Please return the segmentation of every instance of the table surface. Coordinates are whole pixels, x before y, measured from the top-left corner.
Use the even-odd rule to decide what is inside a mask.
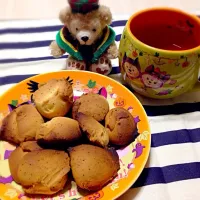
[[[0,19],[43,19],[56,18],[60,9],[66,5],[67,0],[0,0]],[[200,9],[200,5],[199,0],[138,0],[140,1],[134,0],[100,0],[101,3],[106,5],[110,7],[114,15],[115,14],[130,14],[141,9],[154,6],[167,6],[179,8],[189,12],[193,12],[197,13]]]

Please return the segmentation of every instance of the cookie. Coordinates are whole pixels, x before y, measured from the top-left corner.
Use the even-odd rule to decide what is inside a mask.
[[[54,194],[58,192],[63,189],[66,183],[67,179],[67,175],[70,170],[68,154],[63,151],[49,150],[42,150],[34,151],[22,154],[22,150],[20,146],[18,150],[9,158],[9,162],[12,176],[14,175],[14,180],[22,186],[25,193],[30,194],[44,194],[49,195]],[[16,160],[18,157],[17,167],[13,169],[12,165],[14,160],[14,155]]]
[[[20,147],[24,150],[22,151],[28,152],[40,150],[44,149],[39,145],[38,145],[37,141],[26,141],[28,142],[24,142],[20,144]]]
[[[14,110],[4,118],[1,129],[0,134],[0,138],[7,141],[17,144],[20,144],[21,142],[35,140],[36,131],[40,126],[40,125],[44,123],[44,121],[42,117],[33,105],[29,104],[30,105],[23,105],[19,107]]]
[[[77,113],[76,118],[77,122],[78,121],[81,128],[87,135],[88,139],[93,143],[103,147],[107,146],[109,142],[109,138],[108,133],[105,127],[102,125],[96,120],[92,117],[84,114],[82,113]]]
[[[18,183],[20,182],[17,174],[18,172],[18,168],[22,159],[28,152],[23,151],[22,147],[17,147],[11,154],[9,158],[9,166],[11,174],[15,182]]]
[[[9,164],[11,173],[13,178],[15,182],[19,183],[19,180],[17,174],[18,168],[22,158],[24,158],[22,157],[28,153],[28,152],[42,150],[42,148],[38,145],[36,141],[27,141],[29,142],[24,142],[20,144],[20,146],[15,149],[11,154],[9,158]]]
[[[64,143],[69,144],[73,142],[77,141],[81,138],[82,134],[81,133],[78,122],[76,120],[64,117],[56,117],[51,120],[41,125],[36,134],[36,140],[37,140],[43,143],[55,143],[53,144]]]
[[[96,146],[88,145],[80,145],[73,148],[71,148],[69,153],[70,155],[70,163],[72,171],[72,173],[76,183],[80,188],[85,189],[91,191],[95,191],[101,189],[104,185],[110,181],[116,176],[119,169],[120,169],[119,158],[117,154],[114,150],[112,151],[106,150],[102,148]]]
[[[72,110],[72,115],[73,119],[75,119],[78,112],[85,114],[92,117],[98,121],[102,121],[106,118],[105,117],[109,110],[109,105],[106,99],[102,96],[97,94],[91,93],[87,94],[82,95],[79,99],[78,99],[74,102]]]
[[[34,92],[33,96],[33,100],[37,109],[41,114],[43,116],[48,119],[51,119],[55,117],[60,117],[64,116],[68,113],[72,106],[73,102],[73,90],[71,85],[67,80],[63,79],[51,79],[46,83],[40,86],[38,90]]]
[[[109,139],[110,143],[117,145],[126,145],[132,142],[134,139],[136,128],[136,124],[135,124],[133,116],[125,109],[123,108],[112,108],[108,113],[105,119],[105,126],[107,130],[109,135]]]

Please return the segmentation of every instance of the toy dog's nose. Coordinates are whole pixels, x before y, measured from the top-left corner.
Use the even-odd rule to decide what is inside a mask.
[[[80,38],[85,42],[87,42],[89,38],[90,37],[85,36]]]

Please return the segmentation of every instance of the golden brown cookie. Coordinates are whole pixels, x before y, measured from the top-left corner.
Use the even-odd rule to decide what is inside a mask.
[[[18,168],[22,158],[23,158],[24,155],[28,153],[29,152],[22,151],[24,150],[20,147],[17,147],[11,154],[9,158],[9,166],[11,174],[15,182],[18,183],[20,182],[18,178],[17,171],[18,173]]]
[[[82,95],[79,99],[78,99],[74,102],[72,110],[72,115],[73,119],[75,119],[78,112],[88,115],[92,117],[98,121],[102,121],[106,118],[105,117],[109,110],[109,105],[106,99],[102,96],[97,94],[91,93],[87,94]]]
[[[70,153],[71,165],[72,173],[76,183],[80,188],[85,189],[91,191],[95,191],[101,189],[102,189],[102,187],[116,176],[119,169],[120,169],[119,158],[116,152],[114,151],[105,150],[105,149],[96,146],[88,145],[80,145],[70,149]]]
[[[24,150],[22,151],[28,152],[40,150],[44,149],[42,147],[38,145],[37,141],[26,141],[28,142],[24,142],[20,144],[20,147]]]
[[[69,118],[63,117],[56,117],[51,120],[41,125],[36,134],[36,140],[41,141],[44,143],[60,143],[58,142],[70,143],[76,141],[80,139],[82,135],[80,130],[79,125],[77,121]]]
[[[29,194],[45,194],[49,195],[54,194],[63,189],[66,183],[67,179],[67,175],[70,170],[68,154],[63,151],[49,150],[37,150],[39,151],[34,151],[26,153],[22,156],[20,158],[14,171],[16,177],[15,178],[20,185],[22,185],[24,191]],[[11,158],[10,164],[12,170],[11,164],[14,164]],[[22,154],[17,154],[20,155]]]
[[[4,118],[1,129],[0,134],[0,138],[4,140],[18,144],[25,141],[35,140],[36,131],[40,126],[40,125],[44,123],[44,121],[42,117],[33,105],[29,104],[31,105],[23,105],[19,107],[14,110]]]
[[[14,180],[14,181],[18,183],[19,182],[17,174],[19,163],[20,165],[21,160],[25,154],[27,154],[29,152],[33,151],[42,150],[42,148],[38,145],[36,141],[26,141],[28,142],[24,142],[20,144],[20,146],[15,149],[11,154],[9,158],[9,165],[12,176]]]
[[[108,133],[105,127],[102,125],[96,120],[92,117],[84,114],[82,113],[77,113],[76,118],[77,122],[78,121],[81,128],[87,135],[88,139],[93,143],[103,147],[107,146],[109,142],[109,138]]]
[[[105,126],[107,129],[109,135],[109,139],[112,144],[119,145],[126,145],[133,141],[136,128],[136,124],[135,124],[133,116],[126,110],[123,108],[112,108],[108,113],[105,120]]]
[[[63,116],[68,113],[68,112],[72,106],[73,102],[73,90],[71,85],[68,81],[63,78],[64,79],[52,79],[50,80],[46,83],[40,86],[38,90],[34,92],[33,96],[33,100],[36,106],[36,107],[41,114],[43,116],[49,119],[51,119],[55,117]]]

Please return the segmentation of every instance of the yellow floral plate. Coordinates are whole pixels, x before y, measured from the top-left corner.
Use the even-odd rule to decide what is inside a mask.
[[[10,153],[16,148],[7,142],[0,141],[0,200],[11,200],[19,199],[23,200],[28,199],[51,199],[60,200],[58,199],[75,200],[79,199],[82,200],[110,200],[115,199],[121,195],[130,188],[140,175],[147,161],[150,151],[151,135],[147,116],[142,106],[135,96],[127,89],[119,83],[107,77],[94,73],[82,71],[60,71],[51,73],[43,74],[32,77],[21,82],[12,88],[0,98],[0,123],[5,116],[14,109],[24,103],[31,103],[31,94],[38,89],[38,84],[45,82],[53,78],[65,78],[73,83],[74,95],[74,100],[84,93],[93,92],[104,96],[109,101],[110,108],[117,107],[123,107],[129,111],[133,115],[134,119],[137,124],[137,137],[133,143],[126,147],[117,151],[120,158],[120,169],[117,177],[100,191],[90,194],[84,192],[77,188],[75,182],[71,182],[70,186],[66,186],[64,190],[55,196],[51,197],[38,196],[28,197],[24,194],[22,188],[13,181],[11,174],[9,170],[8,160]]]

